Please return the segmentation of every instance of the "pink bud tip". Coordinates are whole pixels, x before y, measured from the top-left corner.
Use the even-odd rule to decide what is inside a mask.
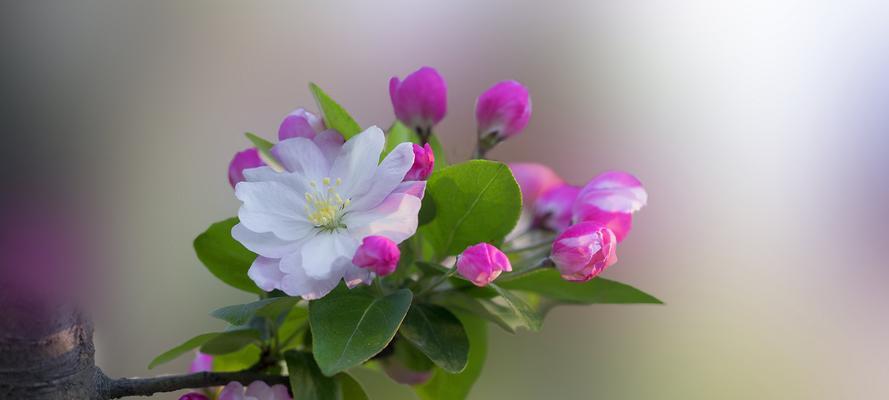
[[[493,281],[504,271],[511,271],[511,265],[508,258],[504,253],[494,246],[487,243],[480,243],[469,247],[458,257],[456,264],[457,272],[477,286],[481,287],[485,286]]]
[[[506,139],[519,133],[526,127],[531,115],[532,107],[529,93],[526,87],[515,81],[504,81],[496,84],[483,93],[476,101],[476,116],[478,127],[478,134],[480,138],[494,137],[497,141]]]
[[[200,352],[196,352],[195,356],[193,360],[190,365],[189,372],[199,372],[212,371],[213,356],[211,355]]]
[[[612,230],[619,243],[623,240],[629,232],[632,226],[632,214],[639,210],[647,204],[647,193],[638,179],[628,173],[614,171],[604,173],[594,178],[581,189],[573,206],[573,222],[595,222]]]
[[[539,198],[534,207],[534,225],[556,232],[560,232],[566,229],[570,226],[572,219],[572,207],[577,196],[581,188],[568,184],[564,184],[548,190]]]
[[[415,130],[419,129],[426,132],[443,119],[447,111],[447,86],[444,79],[434,68],[423,67],[407,76],[402,82],[396,76],[390,79],[390,95],[396,116],[401,122]]]
[[[400,257],[400,251],[394,241],[382,236],[369,236],[364,238],[361,244],[353,257],[352,262],[356,266],[370,270],[380,276],[385,276],[390,274],[395,271]]]
[[[252,148],[236,153],[229,165],[228,176],[231,185],[233,188],[236,184],[245,180],[243,173],[244,169],[256,168],[264,165],[264,162],[260,159],[259,151],[255,148]]]
[[[322,118],[304,109],[300,108],[293,111],[284,118],[280,125],[278,134],[279,140],[283,140],[296,137],[302,137],[310,139],[314,139],[316,135],[326,129]]]
[[[538,198],[544,193],[563,184],[563,180],[549,167],[538,163],[509,163],[509,167],[520,188],[522,194],[523,206],[529,209],[533,209],[533,206]]]
[[[617,261],[616,250],[616,238],[610,229],[597,223],[589,222],[583,222],[570,227],[557,237],[553,244],[551,258],[557,268],[564,279],[570,281],[587,281],[592,279]]]
[[[430,145],[427,142],[423,147],[413,143],[414,162],[410,169],[406,174],[403,180],[406,181],[422,181],[427,179],[433,170],[435,160],[433,151]]]

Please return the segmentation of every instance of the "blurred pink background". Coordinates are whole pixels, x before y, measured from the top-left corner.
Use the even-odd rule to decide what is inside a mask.
[[[530,88],[535,108],[528,130],[489,154],[503,161],[543,161],[577,185],[606,169],[630,170],[646,184],[650,205],[637,215],[634,231],[619,250],[620,263],[605,274],[659,296],[666,306],[599,306],[556,309],[542,333],[510,336],[492,328],[490,359],[471,399],[873,399],[889,394],[889,274],[885,257],[889,243],[889,112],[889,5],[858,0],[839,3],[800,1],[712,2],[692,1],[506,2],[334,2],[135,1],[5,2],[0,23],[5,119],[3,156],[10,189],[45,184],[87,222],[83,232],[100,272],[90,292],[95,302],[97,361],[105,371],[118,376],[181,372],[188,367],[186,358],[149,372],[145,367],[155,355],[193,335],[223,327],[208,311],[251,298],[214,280],[193,255],[191,240],[212,222],[234,215],[238,206],[225,177],[231,154],[248,146],[242,132],[251,131],[272,139],[282,117],[297,106],[314,106],[306,84],[315,81],[350,111],[362,125],[388,126],[393,118],[386,82],[426,64],[438,68],[449,83],[449,115],[437,130],[452,161],[469,156],[474,138],[474,97],[500,79],[518,79]],[[370,383],[375,398],[410,399],[409,391]]]

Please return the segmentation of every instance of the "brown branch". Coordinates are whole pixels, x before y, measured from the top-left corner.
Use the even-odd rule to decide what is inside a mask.
[[[284,376],[265,374],[253,371],[229,372],[201,372],[183,375],[174,375],[146,378],[123,378],[113,379],[106,376],[102,371],[97,369],[97,376],[96,399],[102,400],[113,399],[129,396],[150,396],[156,393],[177,391],[175,390],[222,386],[232,381],[236,381],[246,385],[258,380],[263,381],[270,385],[279,384],[289,385],[288,377]]]

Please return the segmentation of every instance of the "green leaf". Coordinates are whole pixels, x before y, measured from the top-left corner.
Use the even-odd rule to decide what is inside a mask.
[[[290,382],[293,393],[295,399],[306,400],[338,400],[340,397],[337,382],[335,378],[324,376],[313,358],[311,353],[299,351],[287,351],[284,356],[288,367]]]
[[[250,132],[246,132],[245,135],[257,149],[259,152],[261,160],[267,165],[278,171],[284,171],[284,168],[271,152],[271,150],[274,145],[273,143]]]
[[[219,333],[214,337],[205,342],[201,347],[200,351],[207,354],[215,355],[219,355],[231,353],[240,350],[250,344],[260,341],[260,333],[254,329],[247,329],[237,329]]]
[[[384,150],[381,155],[381,160],[393,150],[398,145],[405,142],[409,142],[419,144],[420,140],[416,132],[412,130],[399,121],[397,119],[392,125],[387,132]],[[429,143],[435,157],[435,161],[433,171],[436,172],[442,169],[448,165],[447,158],[442,145],[437,136],[432,134],[429,139]]]
[[[249,292],[259,294],[265,293],[247,276],[247,272],[257,256],[231,237],[231,229],[239,222],[238,218],[231,218],[213,224],[203,233],[198,236],[193,243],[198,258],[212,274],[225,283],[233,287]]]
[[[362,363],[383,349],[391,340],[398,329],[408,310],[412,299],[412,293],[407,289],[398,290],[384,297],[376,297],[365,290],[349,290],[341,286],[323,298],[309,302],[309,317],[313,343],[314,356],[324,374],[330,376]]]
[[[231,353],[220,355],[214,355],[212,361],[213,371],[222,372],[230,372],[241,371],[253,366],[260,360],[261,352],[260,348],[255,344],[251,344],[239,350]]]
[[[298,307],[294,307],[281,323],[278,332],[278,336],[281,341],[281,350],[286,350],[298,347],[305,332],[307,327],[308,311],[306,308]]]
[[[347,140],[353,136],[361,132],[361,127],[348,113],[345,109],[332,99],[319,87],[315,83],[310,83],[309,87],[322,113],[327,128],[336,130]]]
[[[444,307],[433,305],[413,304],[403,322],[400,332],[402,336],[413,344],[436,364],[447,372],[460,373],[466,366],[469,349],[469,342],[460,320]]]
[[[358,382],[350,375],[346,373],[341,373],[336,376],[336,380],[340,391],[340,399],[345,400],[368,400],[368,396],[359,382]]]
[[[498,243],[512,230],[518,220],[522,205],[519,187],[507,166],[498,162],[483,160],[473,160],[445,168],[430,176],[422,208],[431,207],[435,208],[435,219],[420,228],[421,235],[434,247],[438,259],[459,253],[467,247],[481,242]]]
[[[467,397],[473,385],[480,375],[485,362],[487,350],[487,326],[484,321],[471,315],[459,313],[457,315],[463,325],[469,339],[470,350],[466,368],[461,373],[452,374],[440,369],[436,370],[429,382],[414,389],[422,400],[462,400]]]
[[[430,371],[435,365],[428,357],[415,346],[403,338],[395,340],[394,345],[394,353],[391,358],[383,359],[382,362],[386,362],[393,359],[401,363],[401,365],[411,371],[417,372],[426,371]]]
[[[298,303],[300,299],[296,297],[278,297],[265,299],[250,303],[229,306],[220,308],[211,312],[211,316],[221,319],[233,325],[242,325],[247,323],[255,316],[274,318],[286,311],[292,308]]]
[[[450,292],[445,295],[435,298],[435,301],[450,308],[455,308],[470,313],[494,323],[507,332],[512,334],[516,333],[519,328],[526,327],[524,320],[511,308],[507,306],[495,303],[492,299],[470,296],[469,294],[461,292]]]
[[[492,283],[488,286],[495,289],[499,295],[503,298],[508,306],[520,317],[527,328],[532,331],[538,331],[542,328],[543,320],[543,316],[526,302],[521,298],[507,290],[500,287]]]
[[[155,357],[148,366],[148,369],[152,369],[157,366],[173,360],[185,353],[197,348],[218,335],[218,333],[207,333],[198,335],[175,347]]]
[[[546,268],[519,276],[513,279],[507,279],[497,283],[502,288],[521,291],[533,292],[563,303],[586,304],[630,304],[634,303],[663,304],[660,300],[644,292],[625,284],[602,278],[595,278],[587,282],[571,282],[563,280],[555,269]]]

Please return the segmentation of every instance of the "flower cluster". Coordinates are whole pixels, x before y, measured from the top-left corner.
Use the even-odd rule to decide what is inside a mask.
[[[285,386],[254,382],[246,387],[235,381],[220,389],[188,393],[183,399],[289,400],[291,396],[313,398],[362,390],[348,369],[375,361],[396,382],[412,385],[425,398],[435,397],[424,384],[440,370],[450,376],[469,371],[470,364],[483,362],[484,320],[511,332],[519,328],[538,330],[552,304],[657,303],[655,298],[625,284],[604,280],[584,285],[616,262],[616,247],[630,232],[633,214],[646,205],[648,195],[637,178],[625,172],[604,172],[580,187],[567,182],[547,166],[536,163],[502,163],[487,159],[487,153],[504,140],[514,138],[528,127],[532,110],[528,88],[513,80],[500,81],[481,93],[475,101],[476,135],[474,159],[450,164],[436,128],[448,112],[447,84],[437,70],[425,66],[401,79],[393,76],[388,87],[395,120],[385,131],[377,126],[362,128],[343,107],[314,84],[310,85],[319,113],[300,107],[282,118],[275,143],[248,133],[253,146],[236,154],[229,164],[228,179],[240,204],[236,217],[214,224],[194,241],[198,257],[215,276],[231,286],[260,295],[256,302],[220,308],[211,314],[231,324],[225,331],[201,335],[158,357],[152,365],[199,346],[192,371],[209,371],[216,364],[279,375],[285,365],[300,396],[292,396]],[[477,375],[467,375],[450,383],[456,392],[467,393]]]

